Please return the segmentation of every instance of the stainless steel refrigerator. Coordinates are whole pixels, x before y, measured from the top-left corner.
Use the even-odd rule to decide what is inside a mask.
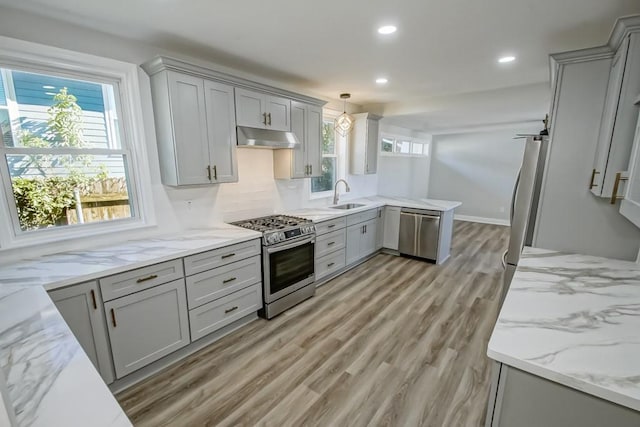
[[[511,228],[508,248],[503,255],[503,267],[505,268],[502,301],[508,290],[519,260],[523,247],[532,244],[539,199],[542,183],[544,168],[548,150],[549,140],[547,136],[529,136],[526,140],[523,161],[514,186],[510,215],[510,222]]]

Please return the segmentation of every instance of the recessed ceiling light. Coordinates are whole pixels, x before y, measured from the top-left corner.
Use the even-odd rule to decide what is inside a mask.
[[[377,78],[376,81],[377,84],[386,84],[388,81],[388,79],[383,77],[379,78]]]
[[[396,27],[392,25],[387,25],[383,26],[378,29],[378,33],[385,35],[391,34],[397,31],[397,27]]]
[[[505,57],[500,57],[498,60],[499,63],[507,63],[515,61],[515,56],[503,56]]]

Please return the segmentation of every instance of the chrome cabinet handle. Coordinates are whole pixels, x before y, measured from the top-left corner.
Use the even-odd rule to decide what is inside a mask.
[[[217,166],[215,165],[213,166],[213,170],[214,180],[216,181],[218,180],[217,175]]]
[[[109,311],[111,311],[112,324],[114,328],[117,327],[117,324],[114,310],[113,308]]]
[[[238,306],[234,306],[234,307],[225,310],[225,314],[227,314],[232,312],[238,309]]]
[[[329,268],[333,266],[334,265],[336,264],[333,262],[330,263],[328,263],[327,266]]]
[[[621,181],[628,181],[629,177],[622,177],[622,172],[618,172],[617,171],[615,180],[611,198],[610,200],[610,204],[615,205],[617,200],[624,199],[624,196],[619,196],[617,195]]]
[[[230,278],[225,280],[224,279],[222,283],[224,284],[232,282],[238,279],[236,277],[232,277]]]
[[[96,300],[95,291],[92,289],[90,292],[92,300],[92,302],[94,310],[97,310],[97,304]]]
[[[331,224],[326,227],[328,228],[333,228],[337,225],[335,224]]]
[[[268,125],[271,126],[272,122],[271,117],[271,113],[268,113]]]
[[[236,254],[234,253],[230,253],[232,254],[226,254],[221,256],[221,259],[224,259],[235,256]]]
[[[310,171],[310,173],[308,174],[313,175],[313,170],[312,166],[314,165],[309,165]]]
[[[158,277],[158,275],[154,274],[151,275],[143,278],[141,278],[137,279],[136,283],[141,283],[147,281],[152,280]]]
[[[589,189],[591,189],[598,186],[598,185],[594,183],[595,177],[597,174],[601,174],[594,168],[592,171],[592,173],[590,182]]]
[[[329,242],[328,241],[327,246],[331,246],[335,244],[335,241],[331,241],[333,242]]]
[[[261,114],[263,114],[263,122],[262,122],[266,127],[267,123],[267,114],[266,112]]]
[[[211,167],[209,164],[207,167],[207,176],[209,181],[211,181],[212,176],[211,175]]]

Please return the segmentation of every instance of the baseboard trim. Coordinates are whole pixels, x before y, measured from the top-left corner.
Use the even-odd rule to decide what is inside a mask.
[[[474,216],[462,215],[455,214],[454,217],[455,220],[480,223],[487,224],[498,225],[509,226],[511,221],[508,220],[492,218]]]

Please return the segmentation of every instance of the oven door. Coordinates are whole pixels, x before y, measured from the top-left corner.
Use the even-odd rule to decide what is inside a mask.
[[[315,235],[294,241],[270,247],[265,247],[263,254],[264,278],[264,299],[266,303],[270,303],[315,281],[314,263],[315,259]]]

